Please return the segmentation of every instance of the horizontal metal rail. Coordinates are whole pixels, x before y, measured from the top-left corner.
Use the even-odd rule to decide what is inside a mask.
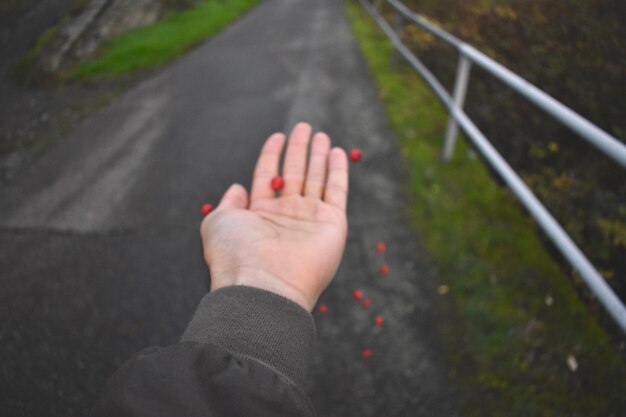
[[[590,142],[606,153],[615,152],[611,156],[626,167],[626,147],[606,133],[551,97],[488,57],[414,13],[396,0],[385,0],[405,17],[458,49],[460,53],[460,59],[454,98],[452,97],[432,73],[402,42],[398,35],[377,10],[368,0],[359,0],[362,5],[372,16],[391,41],[394,47],[421,76],[432,89],[448,110],[454,123],[458,124],[490,165],[495,169],[512,191],[567,260],[578,272],[586,284],[626,335],[626,307],[579,248],[523,181],[498,152],[462,109],[462,104],[469,76],[469,64],[466,60],[477,63],[520,93],[534,101],[546,101],[539,106],[548,113],[582,135]],[[450,147],[449,136],[446,141],[446,147]],[[598,136],[597,130],[603,133]]]

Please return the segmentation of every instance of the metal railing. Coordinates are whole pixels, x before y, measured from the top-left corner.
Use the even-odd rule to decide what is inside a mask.
[[[444,161],[452,158],[459,126],[484,158],[501,177],[574,269],[578,272],[585,283],[595,295],[626,335],[626,307],[579,248],[518,175],[497,151],[484,135],[467,115],[463,109],[472,63],[479,66],[569,128],[626,169],[626,146],[609,134],[491,58],[415,13],[397,0],[375,0],[374,4],[367,0],[358,0],[375,20],[391,41],[394,47],[421,76],[448,109],[449,117],[442,154]],[[401,42],[400,35],[405,20],[417,25],[456,49],[460,53],[453,94],[452,97],[439,81],[419,59]],[[383,3],[388,3],[396,13],[393,29],[381,14]]]

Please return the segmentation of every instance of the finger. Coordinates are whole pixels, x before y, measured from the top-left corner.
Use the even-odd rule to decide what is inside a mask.
[[[323,194],[327,171],[328,156],[330,148],[330,139],[326,133],[317,133],[314,137],[311,147],[308,170],[306,178],[304,196],[321,199]]]
[[[265,143],[262,149],[254,172],[250,200],[252,203],[258,200],[262,199],[275,198],[275,191],[270,187],[271,179],[277,175],[281,156],[285,141],[285,136],[281,133],[277,133],[270,136]]]
[[[347,209],[346,208],[348,193],[348,163],[347,156],[344,150],[340,148],[333,148],[328,155],[328,175],[324,195],[324,201],[343,210]]]
[[[298,123],[292,130],[287,147],[283,168],[283,176],[285,183],[284,188],[281,195],[285,196],[294,195],[301,195],[303,191],[306,167],[308,145],[312,130],[311,126],[306,123]]]
[[[246,209],[248,206],[248,192],[242,185],[238,184],[232,184],[229,188],[225,193],[222,198],[218,206],[215,211],[227,209]]]

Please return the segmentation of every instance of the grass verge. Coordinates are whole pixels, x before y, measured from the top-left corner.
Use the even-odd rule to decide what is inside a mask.
[[[355,36],[366,58],[410,171],[411,218],[426,247],[439,266],[443,283],[440,287],[443,307],[441,333],[448,352],[452,376],[458,386],[465,416],[619,416],[626,410],[626,363],[584,304],[579,299],[568,276],[551,257],[540,240],[534,225],[509,192],[498,185],[480,160],[472,160],[463,156],[467,150],[464,143],[458,144],[454,161],[444,164],[438,159],[447,116],[443,107],[414,71],[408,68],[391,71],[392,46],[370,17],[356,4],[349,2],[348,11]]]
[[[77,79],[119,75],[153,67],[168,61],[179,56],[209,36],[218,32],[257,3],[259,0],[206,0],[191,9],[173,14],[154,24],[128,32],[112,40],[103,50],[99,57],[93,60],[81,63],[73,72],[71,77]]]

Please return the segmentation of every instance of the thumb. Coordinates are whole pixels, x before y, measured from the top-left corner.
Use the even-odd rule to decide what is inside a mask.
[[[248,192],[242,185],[238,184],[232,184],[229,188],[225,193],[222,198],[216,210],[229,209],[246,209],[248,206]]]

